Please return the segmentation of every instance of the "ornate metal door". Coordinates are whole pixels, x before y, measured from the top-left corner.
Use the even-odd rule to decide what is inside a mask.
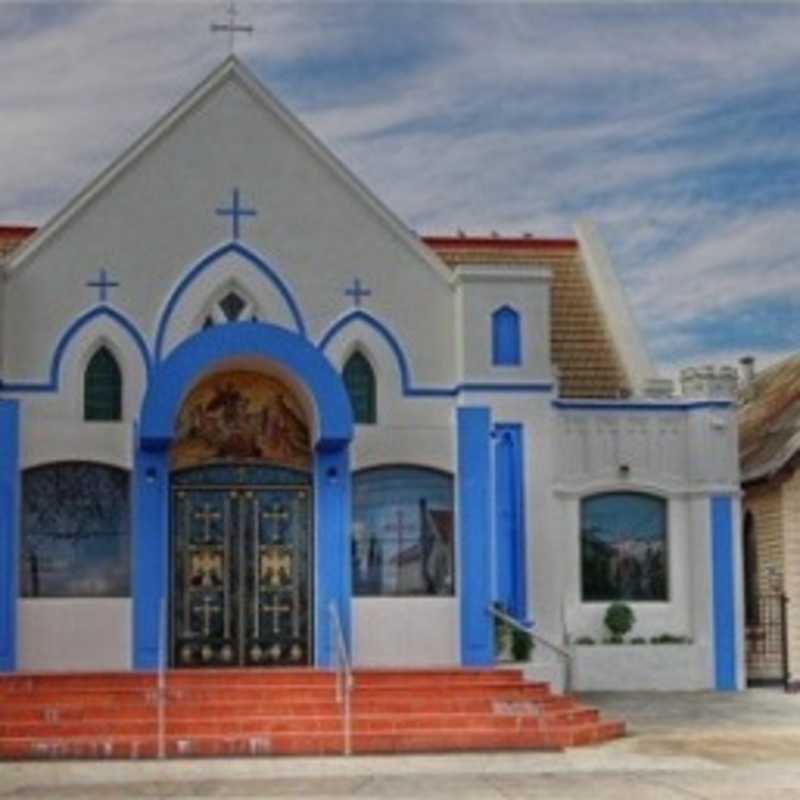
[[[310,663],[310,586],[309,582],[310,488],[306,485],[195,485],[194,481],[176,480],[173,493],[171,632],[173,665],[183,667],[299,665]]]

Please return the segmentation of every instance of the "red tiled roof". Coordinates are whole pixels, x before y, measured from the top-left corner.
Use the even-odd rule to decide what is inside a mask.
[[[516,237],[477,237],[465,236],[423,236],[422,241],[434,250],[445,250],[452,252],[462,249],[471,252],[478,250],[509,252],[527,251],[532,249],[541,250],[578,250],[577,240],[569,238],[542,238],[530,236]]]
[[[37,229],[36,227],[20,225],[0,225],[0,258],[8,255],[20,246],[24,241],[35,233]]]

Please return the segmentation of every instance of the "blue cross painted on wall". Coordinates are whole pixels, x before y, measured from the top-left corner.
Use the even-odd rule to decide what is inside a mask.
[[[101,269],[98,279],[90,281],[85,284],[87,287],[99,289],[99,295],[98,300],[103,303],[107,301],[108,293],[108,289],[117,287],[120,285],[118,281],[109,280],[105,269]]]
[[[242,208],[240,201],[240,193],[238,188],[234,188],[232,200],[232,204],[230,208],[217,208],[215,213],[219,216],[231,216],[233,223],[233,239],[237,241],[240,237],[240,219],[243,217],[253,217],[257,215],[257,211],[253,209]]]
[[[352,287],[345,290],[344,294],[353,298],[354,303],[356,307],[360,307],[362,298],[365,297],[371,296],[372,291],[363,287],[359,278],[355,278]]]

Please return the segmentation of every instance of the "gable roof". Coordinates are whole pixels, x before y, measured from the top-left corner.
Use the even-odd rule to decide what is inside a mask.
[[[214,90],[228,80],[238,80],[254,99],[279,119],[309,150],[312,155],[322,161],[367,207],[371,209],[404,244],[446,281],[451,277],[442,263],[422,244],[417,236],[387,207],[295,116],[287,109],[235,55],[231,55],[93,180],[71,201],[18,249],[9,262],[9,268],[13,270],[23,265],[35,252],[131,165],[155,142],[183,119]]]
[[[613,399],[631,395],[633,387],[602,310],[578,241],[574,239],[471,237],[464,236],[450,237],[430,236],[423,239],[453,270],[459,264],[479,263],[483,266],[518,264],[534,267],[549,266],[552,272],[551,293],[551,343],[552,359],[559,371],[561,397]]]
[[[800,355],[794,355],[756,374],[751,383],[744,387],[740,393],[738,413],[740,466],[743,483],[771,478],[791,463],[800,450]]]

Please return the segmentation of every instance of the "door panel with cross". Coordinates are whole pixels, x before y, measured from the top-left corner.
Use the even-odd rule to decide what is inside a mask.
[[[171,658],[175,667],[300,665],[310,663],[310,586],[309,582],[310,496],[309,486],[174,486],[172,524]]]

